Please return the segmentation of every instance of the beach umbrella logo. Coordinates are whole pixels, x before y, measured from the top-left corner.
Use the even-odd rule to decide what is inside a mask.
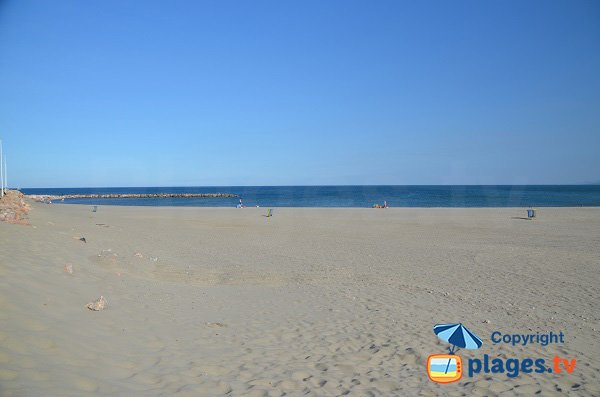
[[[462,358],[455,354],[457,348],[470,349],[479,349],[482,345],[482,340],[460,322],[459,324],[436,324],[433,328],[434,333],[442,340],[452,345],[448,349],[448,354],[436,354],[428,356],[427,365],[427,372],[430,379],[435,382],[440,383],[449,383],[457,381],[462,377]]]
[[[436,324],[433,328],[435,334],[442,340],[451,344],[452,346],[449,350],[450,355],[454,353],[457,347],[467,349],[479,349],[482,345],[482,340],[476,335],[461,323],[457,324]]]

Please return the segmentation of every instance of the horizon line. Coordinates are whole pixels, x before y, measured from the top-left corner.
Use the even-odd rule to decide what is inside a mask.
[[[87,186],[67,187],[63,186],[59,187],[27,187],[9,188],[14,190],[31,189],[95,189],[126,188],[217,188],[272,187],[350,187],[369,186],[396,187],[401,186],[405,187],[420,186],[433,186],[437,187],[444,186],[529,186],[595,186],[600,185],[600,181],[593,183],[570,183],[552,184],[544,183],[522,184],[328,184],[302,185],[194,185],[150,186]]]

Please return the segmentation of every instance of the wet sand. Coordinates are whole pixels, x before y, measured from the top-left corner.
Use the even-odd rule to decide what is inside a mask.
[[[600,291],[600,208],[541,208],[536,221],[522,219],[526,211],[514,208],[462,209],[276,209],[273,217],[266,218],[266,209],[124,207],[100,206],[95,214],[89,206],[32,204],[28,226],[0,223],[0,396],[172,396],[286,396],[535,395],[600,396],[598,335]],[[476,374],[449,385],[439,385],[429,381],[424,367],[429,354],[445,353],[448,346],[433,335],[433,324],[462,322],[483,339],[482,349],[458,351],[465,362],[470,358],[545,358],[549,363],[555,355],[578,359],[574,372],[521,374],[513,379],[503,374]],[[490,334],[495,331],[506,333],[564,332],[565,344],[518,346],[491,343]],[[102,295],[109,301],[107,310],[92,312],[84,306]],[[65,265],[72,265],[73,273],[65,272]]]

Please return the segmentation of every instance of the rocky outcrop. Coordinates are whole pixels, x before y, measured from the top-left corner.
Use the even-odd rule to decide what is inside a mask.
[[[0,200],[0,221],[16,224],[28,224],[26,217],[30,207],[25,201],[25,196],[17,190],[8,190]]]

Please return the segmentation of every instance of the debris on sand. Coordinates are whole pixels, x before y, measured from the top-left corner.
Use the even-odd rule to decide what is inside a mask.
[[[102,250],[98,253],[98,257],[106,258],[110,257],[114,257],[112,258],[119,256],[115,253],[111,251],[113,250],[110,248],[109,249],[103,250]]]
[[[64,272],[68,273],[69,274],[73,274],[73,265],[68,263],[64,265]]]
[[[101,297],[99,298],[94,301],[87,304],[86,306],[89,310],[96,311],[104,310],[107,306],[107,302],[105,298],[103,296],[99,296]]]
[[[137,252],[134,256],[139,258],[143,258],[143,255],[141,253]]]
[[[206,324],[208,327],[215,328],[227,327],[227,325],[223,323],[218,322],[210,323],[212,322],[207,322]]]

